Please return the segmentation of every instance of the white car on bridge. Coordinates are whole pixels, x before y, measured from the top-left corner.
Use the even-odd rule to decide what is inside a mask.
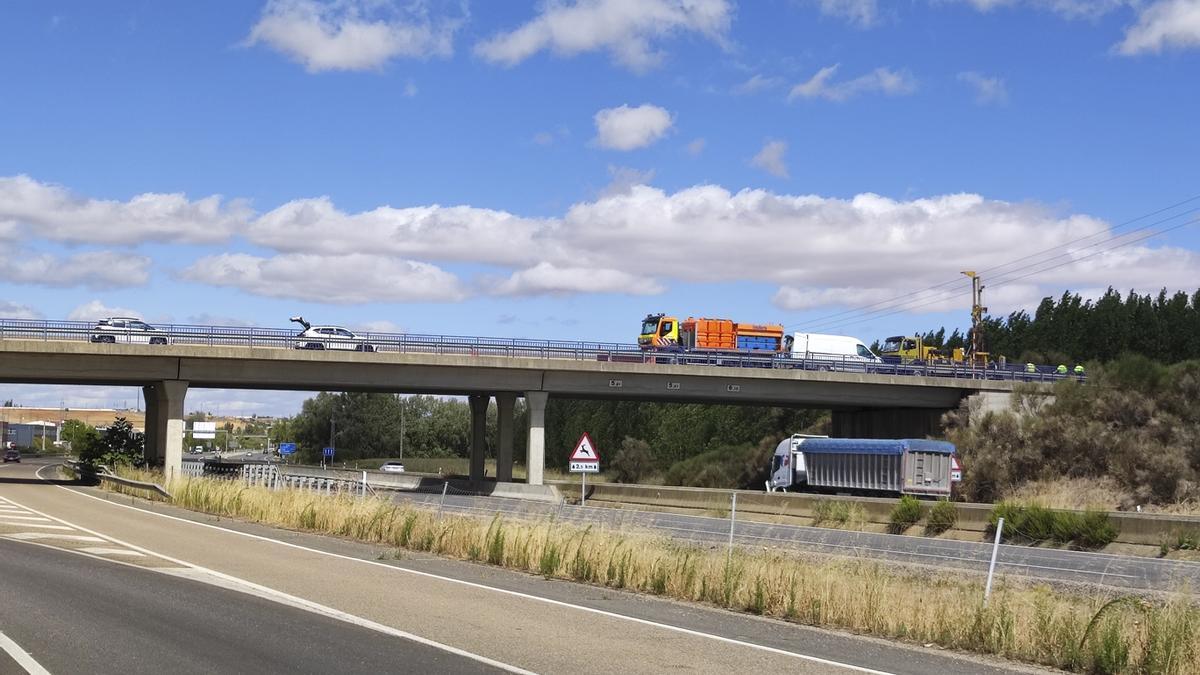
[[[315,326],[306,321],[302,316],[296,316],[289,320],[300,324],[305,328],[296,337],[295,348],[300,349],[329,350],[340,350],[370,352],[376,351],[375,346],[366,342],[363,338],[340,326]]]
[[[159,344],[166,345],[169,341],[168,337],[161,330],[149,325],[139,318],[131,317],[111,317],[97,322],[90,335],[90,341],[96,343],[116,343]]]

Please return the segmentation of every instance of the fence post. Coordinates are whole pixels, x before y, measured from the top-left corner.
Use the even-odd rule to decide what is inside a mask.
[[[736,509],[737,493],[732,491],[731,496],[731,501],[730,524],[727,557],[727,565],[731,564],[736,517]]]
[[[1004,523],[1004,517],[998,519],[993,549],[989,567],[985,590],[984,603],[984,607],[987,606],[991,591],[993,582],[993,578],[998,552],[998,548],[1001,540],[1001,536]]]
[[[367,487],[367,474],[365,470],[363,470],[362,473],[361,496],[364,498],[366,497]]]
[[[448,480],[444,482],[438,510],[438,515],[439,521],[441,518],[445,500],[448,488]]]

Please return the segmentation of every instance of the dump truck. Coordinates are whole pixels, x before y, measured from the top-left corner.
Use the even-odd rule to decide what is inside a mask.
[[[786,349],[783,326],[778,324],[762,324],[742,323],[727,319],[696,318],[690,317],[680,322],[676,317],[663,314],[649,314],[643,321],[638,340],[639,348],[648,351],[681,351],[762,354],[772,354],[781,353]]]
[[[907,494],[932,497],[950,497],[954,483],[961,481],[961,468],[957,460],[955,445],[949,442],[919,439],[847,439],[795,434],[778,444],[772,459],[767,491],[787,491],[810,490],[832,492]]]

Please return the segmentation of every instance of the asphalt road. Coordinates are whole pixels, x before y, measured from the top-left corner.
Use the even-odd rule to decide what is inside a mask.
[[[194,673],[198,675],[219,672],[292,673],[377,673],[395,670],[398,664],[411,672],[486,673],[503,671],[465,657],[248,594],[137,567],[0,537],[0,620],[4,633],[51,673]]]
[[[560,673],[744,672],[766,670],[795,673],[885,672],[910,674],[937,672],[1002,673],[1013,667],[933,649],[922,649],[608,589],[548,580],[480,565],[409,554],[395,561],[395,550],[210,517],[86,488],[40,481],[31,465],[0,471],[0,574],[22,599],[20,608],[0,610],[0,630],[31,654],[45,657],[51,672],[97,671],[89,644],[106,643],[134,661],[164,651],[163,660],[214,653],[205,671],[263,671],[261,664],[297,672],[421,671],[501,668]],[[355,655],[371,648],[386,658],[359,665]],[[74,635],[85,635],[78,652],[61,651]],[[119,634],[101,636],[105,623]],[[120,558],[120,565],[97,558]],[[329,622],[346,624],[338,632]]]
[[[743,520],[735,523],[735,543],[750,546],[774,546],[818,553],[869,558],[985,573],[991,556],[992,544],[813,527],[771,524]],[[1183,586],[1200,588],[1200,563],[1001,544],[997,565],[997,573],[1049,581],[1103,585],[1123,590],[1169,591]],[[677,538],[709,544],[724,544],[729,540],[729,519],[596,506],[558,505],[510,499],[448,494],[445,499],[445,509],[457,512],[483,514],[503,513],[517,517],[542,517],[552,515],[559,521],[642,529]],[[395,500],[440,505],[441,494],[396,493]]]

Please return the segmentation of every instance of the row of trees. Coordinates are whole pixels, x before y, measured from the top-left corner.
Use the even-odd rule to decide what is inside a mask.
[[[1166,365],[1200,357],[1200,289],[1191,296],[1181,290],[1169,296],[1165,288],[1156,295],[1129,292],[1125,297],[1111,287],[1096,301],[1086,300],[1077,293],[1066,292],[1056,300],[1051,297],[1044,298],[1032,316],[1023,310],[1001,317],[985,317],[982,327],[985,348],[995,356],[1004,355],[1010,362],[1050,364],[1090,361],[1108,362],[1126,354],[1140,354]],[[930,344],[961,348],[970,342],[970,331],[965,335],[956,330],[948,336],[944,328],[923,334]]]
[[[742,472],[732,467],[747,463],[739,455],[768,439],[772,446],[781,437],[815,427],[827,428],[828,412],[780,408],[578,400],[553,398],[548,402],[546,436],[547,466],[566,469],[568,454],[584,431],[592,437],[606,463],[626,480],[640,480],[656,474],[690,485],[695,472],[671,468],[707,453],[727,457],[731,467],[722,471],[736,481]],[[322,393],[305,401],[299,414],[287,420],[277,420],[271,430],[275,441],[295,441],[302,461],[319,462],[322,448],[334,444],[339,461],[399,457],[468,457],[470,452],[470,409],[466,401],[425,396],[395,397],[386,393]],[[519,398],[515,409],[514,440],[518,462],[526,444],[527,410]],[[486,440],[488,456],[494,456],[498,441],[495,405],[488,407]]]

